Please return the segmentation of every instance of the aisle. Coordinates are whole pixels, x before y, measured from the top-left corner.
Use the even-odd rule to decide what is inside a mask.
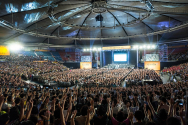
[[[166,84],[169,80],[169,75],[162,75],[164,76],[160,76],[163,82],[163,84]]]
[[[163,84],[165,84],[169,82],[170,82],[169,79],[170,76],[168,75],[162,75],[164,76],[160,76],[163,82]],[[176,76],[176,80],[178,81],[182,81],[181,80],[180,76]]]

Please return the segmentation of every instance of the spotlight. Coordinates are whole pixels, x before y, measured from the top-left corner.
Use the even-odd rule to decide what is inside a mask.
[[[150,49],[152,47],[149,45],[148,44],[147,49]]]
[[[146,45],[143,46],[145,50],[146,46]]]
[[[98,51],[101,51],[101,48],[98,48]]]
[[[132,48],[137,49],[138,47],[138,45],[134,45],[134,47]]]
[[[144,47],[140,46],[139,49],[142,49]]]
[[[83,49],[83,51],[86,51],[86,49]]]
[[[96,51],[96,48],[93,48],[93,51]]]
[[[90,51],[92,51],[92,48],[90,48]]]
[[[21,44],[17,43],[13,43],[9,45],[8,48],[12,51],[18,51],[23,49],[24,48]]]
[[[155,47],[155,45],[153,45],[150,47],[154,49]]]
[[[89,51],[89,49],[86,50]]]

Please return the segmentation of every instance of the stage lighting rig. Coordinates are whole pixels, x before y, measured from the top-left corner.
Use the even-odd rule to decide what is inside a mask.
[[[137,50],[138,49],[140,50],[145,49],[143,50],[155,49],[156,47],[156,45],[152,45],[148,44],[149,45],[135,45],[134,44],[133,49]]]
[[[99,48],[89,48],[87,49],[83,49],[84,52],[97,51],[101,51],[103,49]]]

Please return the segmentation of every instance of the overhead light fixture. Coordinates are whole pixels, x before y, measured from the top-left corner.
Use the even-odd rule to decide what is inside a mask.
[[[83,51],[86,51],[86,49],[83,49]]]
[[[150,49],[152,47],[149,45],[148,44],[147,49]]]
[[[86,50],[89,51],[89,49]]]
[[[94,48],[93,47],[93,51],[96,51],[98,49]]]
[[[136,49],[138,48],[138,45],[134,45],[133,48]]]
[[[98,48],[98,51],[101,51],[101,48]]]
[[[155,45],[152,45],[151,48],[155,48]]]

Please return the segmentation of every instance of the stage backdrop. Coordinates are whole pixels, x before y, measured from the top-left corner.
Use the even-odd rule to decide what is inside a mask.
[[[80,62],[80,69],[92,69],[92,62]]]
[[[146,61],[145,60],[144,65],[145,70],[147,67],[147,69],[160,70],[160,61]]]
[[[4,46],[0,46],[0,55],[10,55],[10,53],[8,47]]]

